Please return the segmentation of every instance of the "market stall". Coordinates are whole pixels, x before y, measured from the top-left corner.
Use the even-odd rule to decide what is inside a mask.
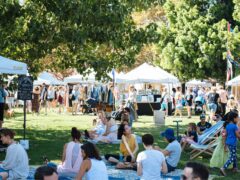
[[[161,106],[161,92],[164,86],[170,90],[170,85],[171,85],[175,84],[180,82],[179,81],[176,77],[160,68],[161,67],[156,67],[145,63],[129,72],[124,76],[125,79],[125,83],[133,84],[136,86],[140,84],[141,84],[142,88],[138,89],[137,92],[137,96],[138,114],[141,115],[153,115],[153,111],[155,110],[159,110]]]
[[[45,71],[41,73],[40,73],[38,77],[38,80],[44,80],[48,81],[50,85],[64,85],[64,82],[58,79],[51,73]]]
[[[239,100],[240,98],[240,75],[236,77],[226,83],[227,86],[231,87],[231,94],[233,94],[236,99]]]

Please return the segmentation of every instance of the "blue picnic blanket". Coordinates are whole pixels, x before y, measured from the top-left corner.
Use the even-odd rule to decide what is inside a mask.
[[[107,168],[109,179],[110,180],[140,180],[140,177],[138,176],[136,171],[132,170],[124,170],[116,169],[115,166],[108,164],[107,163]],[[178,169],[173,172],[169,173],[165,175],[162,175],[162,179],[165,180],[180,180],[180,177],[182,173],[182,170]],[[30,167],[29,175],[27,179],[28,180],[34,180],[34,172],[35,174],[36,167]],[[73,178],[60,176],[59,179],[60,180],[73,180]]]

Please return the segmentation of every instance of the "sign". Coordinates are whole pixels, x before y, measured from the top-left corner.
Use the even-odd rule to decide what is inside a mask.
[[[33,83],[33,78],[30,76],[21,75],[20,77],[19,75],[18,82],[18,99],[23,100],[32,100]]]

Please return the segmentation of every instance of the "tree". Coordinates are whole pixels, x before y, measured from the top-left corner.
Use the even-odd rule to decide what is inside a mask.
[[[134,57],[140,51],[141,47],[144,43],[153,42],[159,39],[156,33],[156,25],[150,24],[145,28],[137,28],[132,20],[131,13],[136,10],[141,10],[148,7],[153,3],[158,4],[163,1],[149,0],[145,1],[137,0],[129,1],[107,0],[66,0],[62,1],[56,0],[26,0],[23,6],[19,5],[18,0],[0,0],[0,38],[2,41],[0,48],[2,55],[28,63],[31,73],[37,73],[45,69],[51,69],[55,71],[60,69],[75,68],[82,73],[94,68],[98,76],[100,76],[114,67],[118,68],[124,65],[128,66],[134,63]]]
[[[158,44],[160,56],[160,58],[156,63],[178,76],[181,80],[185,81],[194,78],[202,79],[211,77],[224,82],[225,78],[226,64],[225,58],[227,49],[231,47],[232,53],[236,52],[236,36],[232,37],[235,41],[231,41],[230,35],[227,31],[227,20],[234,22],[232,16],[233,8],[229,8],[232,3],[231,1],[226,1],[218,0],[214,1],[204,0],[183,0],[177,1],[167,0],[164,6],[165,13],[167,19],[167,23],[162,22],[159,27],[160,36],[160,40]],[[236,34],[238,28],[235,26]]]

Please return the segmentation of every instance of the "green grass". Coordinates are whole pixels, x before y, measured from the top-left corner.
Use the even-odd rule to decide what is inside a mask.
[[[70,114],[61,114],[61,115],[51,112],[47,116],[43,115],[36,116],[38,115],[27,114],[27,123],[26,138],[29,140],[30,148],[28,151],[29,156],[31,165],[40,165],[43,163],[42,156],[46,156],[52,161],[58,163],[61,159],[63,145],[70,140],[70,131],[72,127],[76,127],[81,130],[88,129],[92,129],[92,120],[96,116],[86,115],[81,115],[73,116]],[[167,117],[165,126],[156,126],[153,122],[153,116],[140,116],[138,122],[135,122],[133,126],[133,131],[135,134],[142,135],[145,133],[151,133],[155,138],[155,144],[162,148],[166,147],[167,143],[160,137],[159,133],[168,127],[172,127],[176,129],[176,124],[172,121],[179,118]],[[7,119],[5,121],[4,126],[15,130],[17,134],[15,139],[18,140],[23,139],[23,115],[21,109],[17,109],[17,113],[15,113],[15,118]],[[101,155],[103,155],[106,153],[118,153],[119,145],[109,145],[101,144],[97,145],[100,151]],[[180,132],[183,133],[186,129],[188,122],[197,122],[199,118],[194,116],[192,119],[182,118],[183,122],[181,124],[180,128]],[[185,163],[189,161],[189,155],[190,149],[182,153],[181,160],[179,164],[179,168],[184,168]],[[201,156],[194,160],[203,163],[209,165],[210,156]],[[223,179],[238,179],[236,174],[232,174],[228,172],[229,176]],[[211,174],[215,175],[220,176],[219,170],[211,170]],[[1,152],[0,158],[4,159],[5,154]],[[140,151],[143,150],[143,146],[140,144]]]

